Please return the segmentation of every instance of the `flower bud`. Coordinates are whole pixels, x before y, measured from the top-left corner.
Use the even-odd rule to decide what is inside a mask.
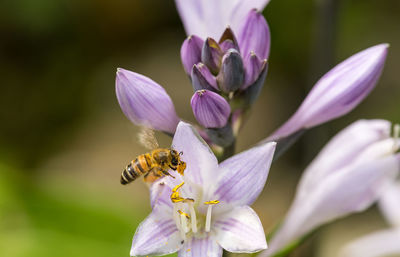
[[[230,92],[235,91],[241,87],[244,81],[244,71],[242,58],[238,51],[234,50],[235,49],[230,49],[223,57],[221,69],[217,77],[217,79],[220,89],[225,92]]]
[[[222,51],[225,52],[229,50],[230,49],[234,49],[238,51],[239,51],[239,47],[235,36],[233,32],[230,27],[227,27],[223,34],[222,35],[219,41],[219,44]]]
[[[151,127],[151,128],[173,134],[179,121],[178,117],[171,99],[164,89],[154,81],[142,75],[126,70],[120,68],[117,70],[116,83],[116,95],[121,108],[125,115],[135,124],[143,126]]]
[[[203,126],[207,128],[219,128],[224,127],[227,123],[231,110],[229,103],[221,96],[218,94],[208,90],[197,90],[191,100],[191,104],[194,115],[199,123]]]
[[[241,88],[243,91],[257,81],[262,71],[265,67],[266,59],[262,60],[259,59],[256,54],[252,51],[250,55],[247,56],[244,62],[245,70],[245,79],[244,83]]]
[[[201,61],[201,51],[203,43],[202,39],[194,35],[192,35],[187,38],[183,43],[180,51],[182,63],[184,67],[185,72],[189,75],[191,74],[192,68],[193,66]]]
[[[221,64],[221,60],[223,55],[223,51],[221,49],[219,45],[215,40],[211,38],[207,38],[203,45],[201,56],[201,61],[206,65],[207,65],[210,70],[213,74],[217,74],[220,68]]]
[[[195,91],[205,89],[213,91],[215,91],[219,90],[216,79],[211,73],[207,67],[203,63],[199,63],[193,66],[191,76],[192,80],[192,84]]]

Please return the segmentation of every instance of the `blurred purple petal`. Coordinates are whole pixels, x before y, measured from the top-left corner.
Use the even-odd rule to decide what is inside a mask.
[[[216,240],[226,251],[237,253],[244,253],[242,252],[251,253],[260,251],[267,248],[267,244],[264,231],[260,220],[256,213],[248,206],[239,206],[241,207],[236,207],[232,210],[220,216],[215,220],[213,225],[216,233]]]
[[[247,88],[253,84],[254,84],[261,74],[262,71],[265,66],[266,60],[267,59],[261,60],[259,59],[257,55],[253,52],[251,52],[249,56],[248,54],[245,60],[244,59],[245,75],[245,79],[244,83],[241,88],[243,90],[247,89]]]
[[[116,92],[117,98],[123,112],[132,122],[136,124],[150,127],[156,130],[164,131],[173,134],[179,121],[178,117],[171,99],[164,89],[154,81],[142,75],[120,68],[117,70],[116,83]]]
[[[394,256],[398,256],[400,253],[400,229],[389,229],[391,230],[386,230],[375,232],[357,239],[349,243],[346,247],[341,250],[338,256],[345,257],[373,257]]]
[[[194,64],[191,75],[192,80],[192,84],[195,91],[199,90],[204,89],[215,91],[219,91],[219,90],[215,76],[211,74],[211,73],[205,64],[199,63],[195,65]]]
[[[393,182],[391,185],[386,188],[384,192],[379,201],[379,207],[385,218],[391,225],[399,228],[400,230],[400,182]]]
[[[178,253],[178,257],[221,257],[222,255],[222,249],[213,238],[207,237],[199,238],[193,237],[187,241],[184,246]]]
[[[304,128],[310,128],[348,113],[354,108],[367,96],[377,83],[382,71],[387,54],[388,48],[388,44],[381,44],[369,48],[361,52],[354,55],[335,67],[321,78],[316,84],[293,116],[268,138],[272,140],[288,136]]]
[[[220,128],[225,126],[228,120],[231,110],[229,104],[223,97],[218,94],[211,91],[205,90],[200,90],[195,92],[191,100],[191,104],[193,111],[194,115],[199,123],[203,126],[207,128]]]
[[[270,47],[270,31],[267,23],[265,19],[262,14],[255,9],[252,9],[249,13],[245,21],[240,28],[238,34],[238,41],[240,49],[242,56],[246,59],[250,55],[252,51],[261,59],[267,59],[269,55]]]
[[[223,57],[220,71],[217,77],[218,84],[221,90],[227,93],[235,91],[241,87],[244,81],[244,70],[242,58],[238,51],[234,50],[235,49],[230,49]]]
[[[163,205],[153,209],[153,211],[139,226],[136,231],[133,240],[130,255],[132,256],[163,255],[173,253],[179,250],[183,246],[180,244],[181,238],[175,223],[172,217],[172,209]]]
[[[202,185],[210,180],[208,177],[214,177],[216,172],[218,168],[218,162],[215,156],[207,144],[192,126],[184,122],[180,122],[178,126],[173,140],[172,147],[178,151],[182,151],[183,155],[181,156],[182,160],[186,162],[187,166],[184,177],[193,182],[199,185]]]
[[[198,63],[201,62],[201,53],[204,42],[202,39],[195,35],[190,35],[183,43],[180,51],[182,63],[184,67],[185,72],[190,76],[192,69],[193,66]]]
[[[187,35],[195,34],[204,39],[209,36],[215,38],[219,38],[227,26],[230,25],[234,31],[237,31],[239,25],[244,19],[251,9],[256,8],[262,11],[269,1],[270,0],[248,0],[244,1],[240,0],[222,0],[218,1],[212,0],[175,0],[178,11],[184,25]]]
[[[309,193],[296,198],[289,211],[282,225],[269,244],[270,247],[264,256],[271,256],[293,241],[305,235],[317,227],[349,214],[363,211],[370,206],[377,200],[384,189],[393,179],[396,174],[399,170],[400,164],[400,155],[393,156],[393,155],[382,159],[365,162],[361,165],[341,169],[320,181],[320,183]]]
[[[215,40],[211,38],[207,38],[204,43],[203,46],[201,56],[201,60],[210,70],[213,74],[217,74],[220,68],[222,59],[223,53],[219,45]]]
[[[214,195],[218,196],[217,199],[229,203],[234,203],[238,205],[251,205],[256,199],[264,187],[265,183],[267,179],[276,144],[275,142],[270,142],[268,143],[254,147],[241,153],[237,154],[221,163],[220,167],[224,172],[220,174],[216,183],[215,191]]]
[[[311,191],[315,187],[328,176],[355,161],[358,156],[369,146],[379,141],[390,138],[391,123],[385,120],[360,120],[355,122],[341,131],[331,139],[307,168],[304,173],[299,184],[298,188],[305,192]]]

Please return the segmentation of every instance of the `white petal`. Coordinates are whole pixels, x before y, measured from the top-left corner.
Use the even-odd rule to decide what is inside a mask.
[[[221,257],[222,255],[222,249],[212,238],[208,237],[200,238],[195,238],[193,237],[187,241],[184,245],[182,249],[178,252],[178,257]]]
[[[178,126],[173,140],[172,147],[179,152],[182,151],[183,153],[181,159],[186,162],[187,166],[184,176],[185,181],[188,180],[197,184],[203,185],[203,183],[207,183],[215,177],[218,170],[218,162],[215,156],[207,144],[192,126],[184,122],[180,122]]]
[[[317,227],[352,213],[363,211],[376,201],[383,191],[383,190],[399,171],[399,155],[395,156],[391,156],[378,160],[371,161],[358,166],[338,171],[328,177],[324,180],[320,181],[317,187],[307,194],[300,198],[297,197],[290,210],[282,226],[272,240],[266,256],[270,256],[274,253],[294,240],[299,238],[305,235]]]
[[[218,244],[222,246],[226,250],[230,252],[243,253],[250,253],[263,250],[267,248],[266,240],[263,228],[258,216],[249,206],[235,207],[232,211],[218,216],[212,225],[212,229],[216,232],[215,236]]]
[[[308,192],[327,176],[336,171],[352,163],[358,155],[370,145],[381,140],[389,138],[390,135],[391,123],[385,120],[360,120],[353,123],[334,136],[307,168],[304,173],[298,187],[299,189],[298,194],[302,194]]]
[[[160,209],[159,211],[153,211],[139,226],[136,231],[132,244],[131,253],[130,251],[131,256],[161,255],[172,253],[176,252],[182,247],[180,234],[172,217],[172,212],[168,215],[163,215],[163,213]]]
[[[379,206],[385,217],[387,221],[393,225],[394,226],[396,226],[400,228],[400,183],[399,182],[395,183],[394,183],[387,187],[384,192],[379,201]]]
[[[275,142],[270,142],[268,143],[254,147],[248,150],[238,154],[226,160],[220,164],[220,174],[214,189],[210,190],[215,197],[222,202],[233,203],[237,205],[251,205],[257,198],[264,186],[267,179],[276,144]]]
[[[187,35],[196,35],[201,37],[204,39],[207,37],[211,37],[215,39],[218,39],[229,24],[233,30],[237,32],[239,24],[241,23],[251,9],[256,8],[262,11],[269,1],[270,0],[248,0],[244,1],[240,0],[221,0],[217,1],[213,0],[175,0],[179,14],[183,22]]]
[[[392,255],[400,254],[400,230],[396,230],[388,230],[376,232],[360,238],[355,240],[350,243],[342,250],[338,256],[343,257],[380,257]]]

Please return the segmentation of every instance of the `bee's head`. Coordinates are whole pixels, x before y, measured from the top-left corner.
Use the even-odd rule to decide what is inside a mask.
[[[170,152],[171,156],[171,163],[173,166],[177,166],[179,164],[180,160],[180,153],[179,153],[175,150],[172,149]]]

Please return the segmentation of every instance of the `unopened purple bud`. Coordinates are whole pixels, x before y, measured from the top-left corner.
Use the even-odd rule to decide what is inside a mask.
[[[207,38],[203,45],[201,56],[201,61],[206,65],[207,65],[210,70],[213,74],[218,74],[221,65],[221,61],[223,54],[223,53],[219,45],[215,40],[211,38]]]
[[[262,14],[255,9],[251,10],[242,26],[239,30],[238,37],[238,41],[240,48],[240,52],[245,59],[252,51],[262,60],[268,58],[270,47],[270,31],[267,23],[265,19]]]
[[[186,73],[190,76],[193,65],[198,64],[201,60],[201,52],[203,44],[203,40],[197,36],[193,35],[191,36],[190,36],[183,42],[180,53],[181,55],[181,59]]]
[[[116,83],[116,95],[121,108],[125,115],[134,123],[138,125],[145,126],[172,134],[174,134],[176,127],[179,122],[179,119],[175,111],[175,109],[171,99],[164,89],[154,81],[142,75],[120,68],[117,70]]]
[[[231,110],[229,103],[223,97],[216,93],[211,91],[205,90],[196,91],[191,100],[191,104],[194,115],[199,123],[203,126],[207,128],[219,128],[224,127],[227,123]]]
[[[243,90],[247,88],[253,84],[258,78],[259,77],[264,66],[266,62],[266,59],[262,60],[259,59],[256,54],[252,51],[250,55],[248,55],[244,62],[245,70],[245,81],[241,88]]]
[[[221,37],[219,41],[219,44],[222,51],[225,52],[229,50],[230,49],[235,49],[239,51],[239,47],[235,36],[233,32],[229,26],[224,32]]]
[[[249,106],[253,104],[260,94],[264,84],[267,74],[268,68],[268,64],[266,60],[265,59],[262,65],[261,70],[261,71],[256,81],[250,86],[242,93],[242,97],[244,98],[245,106]]]
[[[215,76],[211,74],[211,73],[205,64],[199,63],[193,66],[191,76],[192,80],[192,84],[195,91],[205,89],[215,91],[219,90]]]
[[[235,49],[230,49],[224,56],[222,61],[222,65],[219,73],[217,79],[220,89],[225,92],[230,92],[235,91],[241,87],[244,81],[244,71],[242,58],[238,51],[234,50]]]

